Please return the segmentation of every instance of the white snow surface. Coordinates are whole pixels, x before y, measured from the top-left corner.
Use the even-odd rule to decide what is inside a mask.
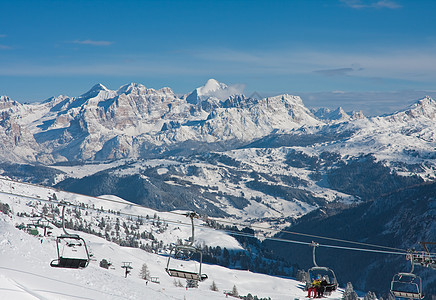
[[[217,80],[213,79],[209,79],[204,86],[202,86],[196,89],[197,90],[197,94],[199,97],[204,96],[209,96],[213,95],[214,92],[228,88],[228,87],[226,84],[218,82]]]

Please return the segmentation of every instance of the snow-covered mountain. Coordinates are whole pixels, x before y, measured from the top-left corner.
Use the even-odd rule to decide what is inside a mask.
[[[21,105],[3,96],[0,108],[3,113],[3,135],[16,141],[25,139],[27,151],[22,150],[17,143],[4,148],[1,155],[4,160],[14,161],[48,163],[64,161],[87,161],[145,157],[151,149],[168,147],[189,141],[207,143],[235,141],[246,142],[270,133],[275,130],[287,130],[305,125],[311,126],[320,124],[302,103],[299,97],[285,95],[254,101],[241,96],[236,99],[230,87],[211,79],[205,85],[182,97],[177,97],[171,89],[165,88],[158,90],[150,89],[140,84],[128,84],[115,91],[109,90],[101,84],[94,85],[89,91],[78,97],[57,96],[39,104]],[[13,138],[7,131],[15,128]]]
[[[209,79],[204,86],[197,88],[189,94],[185,96],[188,103],[195,105],[200,105],[201,107],[209,110],[212,109],[214,104],[219,108],[219,101],[226,100],[229,96],[233,96],[229,92],[229,88],[226,84],[218,82],[214,79]],[[207,106],[208,102],[211,106]]]
[[[360,113],[347,114],[340,108],[334,111],[319,109],[313,115],[298,96],[282,95],[258,100],[235,94],[229,86],[211,79],[205,85],[182,97],[178,97],[170,88],[152,89],[140,84],[130,83],[113,92],[100,84],[93,86],[89,91],[78,97],[58,96],[37,104],[20,104],[2,95],[0,103],[1,120],[0,125],[0,136],[2,143],[0,154],[2,161],[50,164],[67,161],[103,161],[126,158],[131,159],[157,157],[183,152],[200,152],[228,150],[280,136],[289,136],[291,140],[306,140],[315,135],[342,136],[347,133],[349,138],[336,140],[328,146],[322,137],[309,141],[318,148],[339,153],[344,156],[359,153],[374,153],[388,160],[396,160],[398,155],[407,156],[410,151],[420,152],[425,156],[429,156],[435,141],[435,101],[427,97],[405,110],[386,116],[366,118]],[[281,146],[290,146],[294,143],[284,142]]]

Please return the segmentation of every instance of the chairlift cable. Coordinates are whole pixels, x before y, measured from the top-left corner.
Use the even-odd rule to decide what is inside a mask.
[[[333,248],[337,249],[350,250],[368,252],[379,253],[384,254],[405,255],[407,254],[407,252],[403,250],[403,252],[398,252],[379,250],[362,248],[348,247],[332,245],[324,244],[319,244],[320,247]],[[306,242],[286,239],[270,237],[265,237],[265,240],[266,239],[274,241],[290,243],[306,245],[310,246],[313,242]],[[226,230],[225,232],[231,235],[237,235],[245,237],[251,237],[255,238],[255,236],[250,234],[231,231]]]
[[[351,241],[340,239],[309,234],[301,233],[290,231],[264,227],[256,225],[250,224],[246,224],[235,222],[227,221],[212,217],[207,218],[217,221],[216,222],[242,226],[249,227],[254,229],[258,229],[266,231],[273,231],[281,233],[286,233],[295,235],[299,235],[308,237],[328,240],[359,245],[366,246],[393,250],[400,251],[404,251],[404,249],[390,247],[378,245],[359,242]],[[138,204],[132,203],[128,203],[121,201],[113,199],[109,199],[100,197],[89,196],[81,194],[73,193],[75,194],[87,197],[95,198],[99,200],[135,207],[143,208],[145,207]],[[172,211],[168,212],[169,213],[177,215],[184,216],[185,214]],[[35,186],[39,187],[41,186],[25,183],[21,183],[26,185],[26,184]],[[7,179],[5,180],[16,182],[12,180]],[[28,198],[32,198],[33,197],[25,196]]]
[[[308,237],[358,245],[394,250],[395,251],[378,250],[365,248],[349,247],[325,244],[316,244],[316,246],[338,249],[396,255],[405,255],[410,257],[412,268],[411,272],[407,274],[400,273],[394,276],[391,283],[391,293],[395,296],[405,296],[418,299],[423,299],[421,277],[413,275],[414,261],[414,257],[409,250],[405,253],[403,249],[396,248],[346,240],[315,235],[301,233],[290,231],[273,229],[251,224],[245,224],[221,220],[216,220],[218,222],[249,227],[249,228],[260,229],[267,231],[273,231]],[[53,267],[80,268],[84,268],[88,265],[90,258],[85,241],[77,235],[68,234],[65,230],[64,212],[66,207],[74,207],[87,210],[93,210],[105,213],[111,213],[108,211],[100,210],[94,207],[75,205],[69,202],[47,200],[25,195],[16,194],[16,193],[0,191],[0,194],[6,194],[27,199],[34,201],[46,202],[63,206],[62,211],[62,226],[65,234],[58,237],[56,241],[57,245],[58,259],[53,260],[50,264]],[[84,248],[86,252],[87,258],[64,258],[60,256],[59,250],[59,241],[67,238],[71,238],[83,241]],[[206,279],[207,275],[201,273],[201,266],[202,260],[200,257],[200,270],[198,273],[194,272],[190,272],[174,269],[169,269],[169,265],[171,254],[170,252],[166,270],[169,275],[174,277],[189,278],[202,281]],[[418,283],[412,283],[416,285],[416,291],[412,292],[406,292],[393,286],[398,282],[401,283],[401,274],[412,275],[418,279]],[[177,215],[191,216],[191,225],[183,222],[161,219],[159,221],[176,224],[180,226],[192,226],[192,235],[191,246],[194,241],[194,225],[192,215],[173,212],[168,212]],[[265,239],[282,242],[313,246],[315,251],[314,243],[305,242],[273,237],[264,237]],[[144,207],[136,204],[130,204],[112,199],[100,198],[83,195],[83,196],[100,200],[129,206]],[[256,238],[254,234],[243,233],[232,230],[217,230],[233,235]],[[128,213],[122,213],[120,209],[117,213],[113,212],[113,214],[136,217],[143,220],[144,216]],[[423,254],[432,260],[435,253],[430,253],[424,243],[423,245],[427,254]],[[204,224],[200,224],[201,227],[215,230]],[[149,219],[145,218],[148,221],[154,221],[157,219]],[[400,276],[398,280],[395,282],[396,276]],[[314,253],[314,263],[317,267],[315,260],[315,252]],[[127,277],[128,271],[126,266],[126,275]],[[201,250],[198,249],[201,258]],[[208,218],[212,220],[218,218]]]
[[[376,253],[389,254],[405,255],[408,253],[403,249],[397,249],[403,252],[398,252],[358,248],[320,244],[320,247],[332,248]],[[231,230],[214,229],[201,223],[200,227],[212,230],[216,230],[233,235],[256,238],[255,236],[246,233],[242,233]],[[6,192],[0,191],[0,193],[27,198],[28,199],[62,205],[61,201],[52,201],[29,196]],[[264,237],[266,239],[274,241],[298,244],[309,245],[312,243],[273,237]],[[191,224],[176,220],[172,220],[160,218],[159,220],[166,223],[187,227],[191,227]],[[66,206],[79,208],[81,209],[88,210],[101,211],[97,208],[85,207],[67,202]],[[140,215],[136,214],[120,212],[121,215],[144,219],[150,222],[156,219],[147,219]],[[117,202],[120,204],[126,205],[126,203],[119,201],[109,199],[93,197],[104,201]],[[332,239],[324,237],[305,234],[295,233],[294,234],[311,237],[325,239]],[[251,226],[247,224],[228,222],[230,221],[223,221],[223,223],[230,223],[234,225],[248,226]],[[172,212],[168,212],[178,215],[184,216],[187,214]],[[254,229],[261,226],[251,225]],[[136,206],[143,208],[145,207],[142,206],[134,204]],[[374,246],[370,244],[360,243],[361,244]],[[118,215],[116,212],[110,214]],[[276,232],[280,230],[272,229]],[[352,241],[347,241],[343,240],[343,242],[350,242]],[[285,232],[289,234],[294,232]],[[433,256],[434,252],[429,254]],[[105,214],[110,212],[104,211]],[[91,195],[86,197],[92,197]],[[221,223],[221,220],[217,221]],[[260,228],[264,229],[266,228],[262,227]],[[357,241],[352,243],[358,243]],[[378,247],[384,247],[383,245]]]
[[[209,220],[214,220],[219,223],[223,223],[241,226],[268,231],[273,231],[281,233],[285,233],[313,238],[322,239],[364,246],[388,249],[397,251],[399,252],[367,249],[365,248],[357,248],[324,244],[319,246],[341,249],[344,249],[369,252],[389,254],[398,254],[405,255],[407,251],[403,249],[384,246],[373,244],[352,241],[316,235],[302,233],[259,226],[260,225],[247,224],[222,220],[215,217],[208,217]],[[86,210],[93,210],[102,212],[98,208],[86,207],[71,203],[66,204],[61,201],[48,200],[26,195],[19,194],[10,192],[0,191],[0,194],[3,194],[20,197],[35,201],[39,201],[48,203],[68,206]],[[103,201],[121,204],[125,206],[132,206],[145,209],[145,207],[134,203],[127,203],[123,201],[112,199],[103,198],[75,193],[74,194]],[[279,238],[269,237],[265,237],[265,239],[278,241],[281,242],[288,242],[311,245],[310,243]],[[176,221],[160,218],[159,220],[170,224],[174,224],[191,227],[191,224],[185,223],[181,221]],[[145,219],[143,216],[136,214],[121,212],[120,209],[117,213],[127,216]],[[16,182],[21,184],[52,189],[52,188],[2,178],[2,180]],[[186,216],[186,213],[180,213],[172,211],[166,212],[167,213],[182,216]],[[243,234],[228,230],[220,230],[222,231],[230,233],[234,235],[243,235]],[[436,256],[436,253],[427,253],[431,257]],[[201,227],[210,228],[210,227],[200,224]],[[155,219],[149,219],[149,221],[155,221]],[[256,237],[252,235],[244,235],[247,236]],[[109,212],[105,211],[103,212],[107,213]]]
[[[403,249],[394,249],[402,252],[396,252],[376,250],[329,245],[327,244],[323,244],[319,246],[341,249],[345,249],[358,251],[359,250],[367,252],[371,252],[389,254],[396,254],[405,255],[406,251]],[[382,246],[355,242],[307,234],[287,231],[282,231],[275,229],[271,229],[274,231],[289,233],[297,235],[330,240],[339,241],[346,243],[353,243],[370,246],[374,246],[384,248],[390,248]],[[47,202],[49,203],[62,205],[61,201],[52,201],[29,196],[6,192],[1,191],[0,193],[23,197],[32,200]],[[265,237],[265,239],[282,242],[286,242],[309,245],[312,243],[272,237]],[[218,222],[226,223],[259,229],[260,228],[266,230],[269,228],[253,225],[234,222],[218,220]],[[181,226],[191,227],[191,224],[180,221],[176,221],[160,218],[160,221]],[[100,211],[98,208],[86,207],[70,203],[64,204],[63,205],[88,210]],[[231,230],[219,230],[233,235],[249,237],[256,237],[252,235],[239,233]],[[94,198],[105,201],[114,202],[125,205],[130,205],[124,202],[110,199],[82,195],[84,196]],[[136,214],[122,212],[118,211],[121,215],[145,219],[144,217]],[[168,212],[176,215],[185,216],[186,214],[174,212]],[[145,207],[135,204],[131,204],[135,206],[143,208]],[[204,228],[210,228],[210,227],[203,225],[199,225]],[[155,219],[150,219],[146,221],[155,221]],[[430,253],[431,257],[435,253]],[[217,218],[208,218],[212,220]],[[117,215],[116,213],[112,213]],[[220,229],[213,229],[218,230]]]
[[[333,241],[359,245],[387,249],[399,251],[404,251],[404,249],[397,248],[366,243],[346,240],[342,239],[328,237],[317,235],[303,233],[291,231],[275,229],[273,228],[268,228],[256,225],[250,224],[245,224],[227,221],[211,217],[211,218],[208,219],[213,219],[217,222],[220,223],[224,223],[244,226],[255,229],[261,229],[267,231],[275,231],[281,233],[286,233],[290,234],[303,236],[313,238],[329,240]]]

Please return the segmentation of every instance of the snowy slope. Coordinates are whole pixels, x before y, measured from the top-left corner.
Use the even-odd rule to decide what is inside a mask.
[[[92,251],[94,259],[99,261],[103,258],[109,258],[114,268],[107,270],[99,267],[97,262],[91,262],[87,268],[82,270],[74,270],[51,268],[48,263],[56,256],[55,242],[53,238],[37,238],[20,231],[12,226],[10,220],[5,220],[4,215],[0,221],[0,249],[1,253],[0,280],[0,293],[4,299],[141,299],[225,299],[224,290],[231,290],[235,284],[240,294],[245,295],[249,293],[263,297],[270,297],[274,299],[304,298],[305,292],[299,288],[300,283],[289,279],[284,279],[242,271],[233,270],[211,265],[204,265],[203,270],[209,277],[206,282],[200,283],[199,289],[188,289],[174,286],[174,279],[168,276],[164,270],[166,263],[166,258],[137,249],[122,247],[99,238],[81,233]],[[141,279],[139,273],[143,263],[147,264],[151,276],[159,278],[161,284],[147,283]],[[124,273],[121,267],[124,261],[132,262],[133,269],[128,278],[124,278]],[[220,291],[215,293],[209,289],[211,282],[215,282]],[[339,293],[334,296],[339,297]]]
[[[2,299],[207,299],[221,299],[226,298],[223,292],[232,290],[233,286],[237,286],[240,296],[250,293],[259,297],[269,297],[273,299],[303,299],[307,293],[302,290],[302,283],[289,279],[279,278],[245,271],[233,270],[213,265],[203,264],[203,272],[210,277],[204,282],[200,283],[198,289],[187,289],[175,286],[174,279],[168,276],[164,270],[167,262],[167,256],[147,252],[137,248],[122,247],[99,237],[81,232],[70,232],[80,234],[85,240],[93,258],[89,266],[82,270],[53,268],[49,266],[50,261],[56,258],[56,249],[55,236],[62,233],[61,229],[54,228],[52,237],[34,237],[14,227],[21,223],[30,223],[31,218],[17,213],[33,214],[40,211],[43,204],[33,199],[44,198],[53,194],[53,190],[2,180],[2,203],[8,203],[13,213],[8,216],[0,212],[0,294]],[[104,209],[120,210],[124,213],[133,213],[138,214],[140,210],[148,214],[157,213],[151,210],[133,207],[121,199],[108,196],[104,199],[116,200],[116,203],[103,200],[98,204],[98,199],[71,194],[56,192],[59,198],[87,205],[104,206]],[[218,245],[236,248],[240,247],[234,239],[220,232],[201,228],[198,232],[198,240],[209,245]],[[161,218],[172,216],[176,224],[169,224],[172,228],[160,236],[164,239],[172,239],[185,234],[177,235],[178,231],[183,231],[189,236],[190,227],[181,227],[173,236],[178,219],[169,213],[159,213]],[[140,269],[145,262],[152,277],[159,277],[160,285],[140,279]],[[131,275],[125,278],[122,266],[125,261],[130,262],[133,268]],[[106,269],[100,268],[98,262],[103,258],[112,262],[112,268]],[[85,220],[93,218],[95,211],[87,210],[81,214]],[[335,292],[329,299],[337,299],[341,297],[341,292]],[[214,281],[219,292],[210,291],[210,286]],[[121,215],[117,216],[126,222],[129,220]],[[17,194],[23,194],[34,198],[19,196]]]
[[[191,228],[189,220],[184,216],[175,212],[158,212],[148,208],[135,205],[118,197],[110,195],[105,195],[98,198],[65,192],[40,186],[10,181],[11,180],[0,179],[0,193],[2,196],[2,202],[9,204],[14,214],[21,212],[25,212],[31,215],[35,213],[41,215],[42,211],[42,207],[46,202],[36,200],[41,199],[46,200],[56,198],[76,206],[84,205],[90,209],[92,208],[89,215],[82,216],[82,219],[91,223],[100,220],[103,216],[109,222],[114,222],[114,219],[123,217],[130,220],[125,221],[129,224],[133,222],[132,218],[140,216],[143,217],[149,216],[152,221],[146,222],[142,225],[142,229],[151,232],[160,240],[168,245],[173,244],[179,239],[185,240],[189,238],[191,234]],[[216,239],[220,240],[220,245],[229,249],[242,249],[238,242],[232,237],[220,231],[216,231],[207,227],[198,227],[196,230],[196,244],[200,245],[207,244],[205,245],[213,244]],[[163,222],[169,223],[169,230],[158,230],[158,226],[152,225],[155,214]],[[67,219],[74,219],[74,214],[67,212]],[[194,220],[196,225],[205,223],[200,220]],[[60,216],[55,215],[56,221],[60,221]],[[110,213],[107,211],[117,212],[119,214]],[[213,241],[209,240],[212,238],[211,232],[213,232]],[[119,235],[126,236],[122,231]],[[119,215],[120,211],[125,215]],[[17,222],[22,222],[18,218]],[[100,208],[105,211],[99,211]]]
[[[283,228],[289,225],[292,218],[298,218],[315,209],[324,202],[339,201],[349,203],[357,201],[354,197],[316,184],[311,178],[311,171],[299,168],[290,167],[285,161],[292,149],[283,147],[274,149],[240,149],[218,154],[216,160],[213,155],[202,157],[191,157],[189,161],[181,158],[148,160],[116,166],[120,162],[104,165],[94,165],[70,167],[61,166],[56,168],[65,172],[68,177],[82,178],[94,174],[96,170],[102,170],[106,169],[105,174],[119,178],[130,176],[134,177],[139,175],[148,184],[152,185],[163,184],[158,186],[157,193],[177,187],[193,192],[198,191],[193,197],[195,201],[194,206],[196,211],[205,211],[204,204],[216,207],[222,212],[214,214],[220,216],[226,215],[227,218],[262,224],[266,222],[279,228]],[[159,206],[171,205],[172,197],[181,197],[181,195],[175,195],[161,200]],[[225,163],[225,159],[233,161],[235,165]],[[277,194],[272,190],[277,186]],[[120,195],[133,202],[133,199]],[[150,194],[147,198],[154,199]],[[65,178],[60,175],[59,180]],[[241,203],[234,203],[239,199]],[[174,210],[178,207],[169,207]]]

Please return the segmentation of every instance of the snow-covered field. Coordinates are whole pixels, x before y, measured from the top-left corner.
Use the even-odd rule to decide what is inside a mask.
[[[23,222],[31,222],[27,216],[17,217],[16,212],[30,212],[35,209],[30,203],[38,201],[18,196],[18,194],[45,199],[54,192],[49,189],[1,180],[1,190],[9,194],[2,194],[2,203],[8,203],[13,213],[8,216],[0,212],[0,299],[221,299],[226,298],[225,291],[231,291],[235,285],[239,294],[245,296],[250,293],[259,297],[275,299],[304,299],[307,293],[302,289],[302,283],[291,279],[280,278],[246,271],[229,269],[214,265],[203,264],[202,273],[206,273],[209,278],[205,281],[200,283],[198,288],[185,288],[185,280],[181,279],[182,287],[176,286],[179,281],[169,276],[165,271],[167,256],[147,252],[138,248],[122,247],[103,238],[81,232],[70,232],[79,234],[84,238],[92,256],[92,260],[87,268],[80,270],[56,268],[50,267],[50,262],[57,257],[55,237],[62,233],[62,229],[54,227],[51,237],[33,236],[14,227]],[[198,241],[212,246],[221,245],[231,249],[241,247],[236,240],[222,232],[201,228],[198,232]],[[130,209],[135,214],[143,208],[133,207],[126,202],[125,205],[103,200],[98,204],[99,199],[61,192],[56,194],[64,199],[88,204],[93,200],[96,207],[105,206],[104,210]],[[177,235],[171,228],[163,233],[163,238],[189,237],[189,225],[177,230]],[[147,282],[139,277],[143,264],[147,265],[151,276],[159,279],[160,283]],[[125,279],[123,266],[123,262],[131,262],[132,272]],[[99,263],[104,258],[112,263],[112,267],[108,269],[100,268]],[[332,299],[340,299],[342,294],[339,290],[328,298]],[[211,291],[212,281],[216,284],[218,291]],[[168,213],[158,213],[163,219]],[[144,209],[149,215],[155,211]]]

